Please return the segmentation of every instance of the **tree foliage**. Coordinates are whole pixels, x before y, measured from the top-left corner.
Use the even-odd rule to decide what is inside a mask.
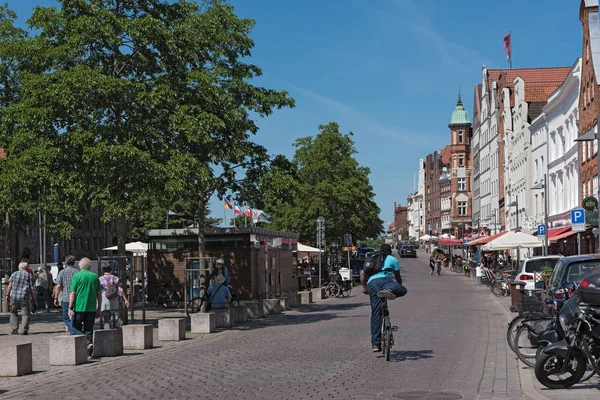
[[[354,156],[357,152],[352,139],[352,133],[342,134],[337,123],[333,122],[319,127],[320,133],[314,137],[299,138],[295,143],[296,151],[291,163],[280,159],[269,174],[259,181],[260,191],[265,194],[263,206],[273,217],[272,227],[300,233],[301,240],[311,242],[315,241],[316,219],[322,215],[326,222],[326,237],[332,239],[350,233],[355,241],[378,236],[381,232],[383,223],[379,216],[380,209],[375,202],[373,190],[369,180],[370,169],[360,166]]]

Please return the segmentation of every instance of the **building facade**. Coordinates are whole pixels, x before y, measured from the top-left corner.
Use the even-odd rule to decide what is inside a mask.
[[[437,235],[441,233],[441,196],[439,183],[443,165],[440,154],[436,151],[425,158],[424,184],[425,230],[427,234]]]

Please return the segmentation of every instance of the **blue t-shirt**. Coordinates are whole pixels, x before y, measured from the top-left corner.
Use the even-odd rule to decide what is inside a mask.
[[[229,308],[228,301],[231,297],[230,291],[229,291],[228,287],[224,285],[220,288],[221,284],[215,284],[208,289],[208,294],[212,300],[211,303],[211,309],[220,309]]]
[[[399,271],[400,269],[397,259],[392,255],[388,255],[385,260],[384,265],[381,272],[375,274],[370,277],[367,282],[368,284],[371,280],[375,279],[392,276],[395,271]]]

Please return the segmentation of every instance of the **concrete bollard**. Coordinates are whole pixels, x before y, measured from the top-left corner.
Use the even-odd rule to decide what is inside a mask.
[[[254,301],[246,303],[247,311],[248,318],[253,319],[262,318],[265,316],[262,301]]]
[[[287,297],[282,297],[280,298],[279,299],[280,311],[285,311],[289,310],[289,301]]]
[[[86,336],[83,335],[70,336],[61,336],[51,337],[49,340],[49,364],[54,366],[77,365],[85,363],[88,359]]]
[[[7,376],[14,377],[29,374],[33,371],[32,364],[32,343],[25,343],[21,344],[3,346],[0,350],[0,376]]]
[[[279,304],[279,299],[264,299],[263,302],[263,310],[265,315],[272,314],[279,314],[281,311],[280,302]]]
[[[165,319],[159,319],[159,341],[179,341],[185,339],[185,318],[169,318]]]
[[[123,344],[123,348],[129,350],[136,350],[151,349],[153,346],[153,326],[150,324],[133,324],[131,325],[126,325],[122,326]]]
[[[301,296],[299,293],[291,293],[293,294],[288,294],[287,298],[288,300],[288,307],[291,308],[295,308],[299,307],[302,303]]]
[[[212,312],[208,313],[197,313],[191,314],[190,318],[191,322],[191,333],[211,333],[215,332],[216,328],[216,317],[215,313]]]
[[[237,306],[233,306],[232,308],[234,316],[234,320],[236,324],[238,323],[242,323],[247,322],[248,316],[248,307],[245,305],[241,305]]]
[[[316,289],[312,289],[313,297],[314,300],[316,301],[326,299],[327,297],[325,288],[314,288]]]
[[[123,334],[120,328],[110,329],[95,330],[93,336],[93,357],[111,357],[121,355],[123,354]]]
[[[301,304],[304,305],[308,304],[313,303],[313,295],[312,291],[303,291],[299,292],[299,294],[301,297]]]
[[[211,310],[211,312],[215,314],[215,320],[216,328],[230,328],[235,325],[234,318],[234,314],[233,310],[229,308],[230,309],[219,309]]]

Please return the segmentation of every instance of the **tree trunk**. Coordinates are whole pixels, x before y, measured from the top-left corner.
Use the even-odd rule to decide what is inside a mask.
[[[206,255],[205,246],[206,219],[205,216],[206,202],[201,198],[200,202],[198,214],[198,219],[197,223],[198,227],[198,253],[200,268],[202,270],[206,269],[206,264],[205,259]],[[206,284],[208,285],[208,281]]]
[[[117,252],[118,256],[126,256],[126,252],[125,248],[126,242],[126,227],[127,221],[122,217],[116,218],[117,232]],[[119,280],[123,286],[127,295],[127,286],[128,284],[125,258],[120,258],[118,261],[118,274]],[[127,309],[123,308],[119,317],[123,325],[128,324],[128,318]],[[133,295],[132,291],[133,287],[133,281],[130,281],[128,298],[133,308]]]

